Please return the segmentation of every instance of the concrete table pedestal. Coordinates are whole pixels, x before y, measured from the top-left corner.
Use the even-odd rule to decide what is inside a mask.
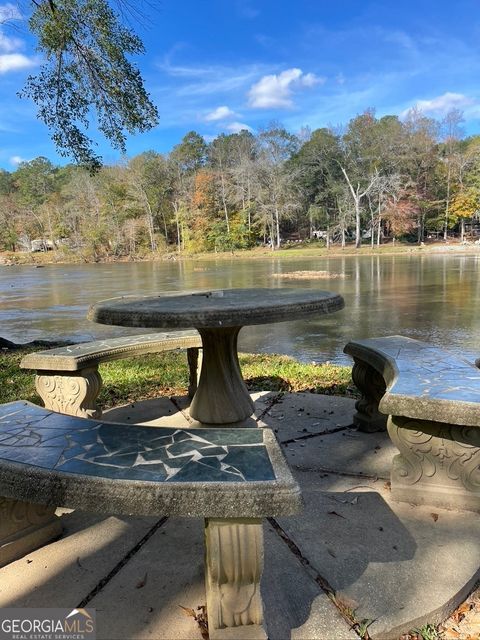
[[[263,627],[263,607],[260,590],[260,582],[263,570],[264,549],[262,519],[207,519],[205,528],[206,570],[206,584],[209,637],[213,640],[233,638],[250,638],[257,640],[266,640],[267,636]]]
[[[190,416],[202,423],[211,424],[235,423],[244,420],[253,414],[254,406],[242,377],[237,354],[237,339],[241,327],[229,327],[225,328],[213,329],[198,328],[202,339],[203,351],[202,366],[197,390],[190,406]]]

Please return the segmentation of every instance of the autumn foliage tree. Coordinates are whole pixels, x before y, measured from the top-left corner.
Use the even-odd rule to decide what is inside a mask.
[[[383,213],[383,217],[393,238],[412,233],[416,229],[419,210],[419,206],[414,194],[411,190],[405,189],[398,194],[391,197],[387,203]]]
[[[342,132],[323,128],[297,137],[276,122],[256,135],[247,131],[219,137],[208,143],[198,132],[189,131],[167,155],[150,150],[121,163],[101,169],[93,176],[82,168],[71,165],[59,168],[43,157],[19,165],[15,172],[0,171],[0,248],[6,250],[28,249],[33,238],[48,238],[58,251],[74,251],[88,260],[104,259],[108,256],[155,257],[167,252],[231,251],[268,243],[273,251],[295,239],[313,239],[314,231],[327,246],[368,238],[372,246],[401,236],[419,242],[444,230],[447,194],[449,234],[459,229],[463,238],[468,221],[478,219],[480,208],[480,138],[456,139],[446,164],[444,143],[439,135],[439,123],[414,111],[403,121],[393,115],[377,119],[371,110],[353,119]]]

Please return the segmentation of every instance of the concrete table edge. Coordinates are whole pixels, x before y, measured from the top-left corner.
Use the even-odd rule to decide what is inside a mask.
[[[459,400],[434,399],[430,398],[423,401],[416,398],[413,404],[411,397],[407,395],[397,395],[387,392],[379,403],[379,410],[386,415],[402,416],[413,419],[444,423],[448,423],[460,426],[480,427],[480,414],[479,405],[475,403],[463,402]]]
[[[271,289],[256,289],[260,298],[255,306],[237,310],[232,318],[232,309],[215,309],[213,320],[209,309],[170,314],[166,312],[147,310],[143,311],[138,307],[125,310],[130,305],[162,298],[168,301],[176,297],[192,296],[193,300],[211,292],[184,293],[173,295],[160,294],[156,296],[126,296],[102,300],[91,305],[87,314],[87,319],[102,324],[134,327],[179,329],[184,328],[240,327],[244,326],[285,322],[292,319],[289,315],[300,304],[298,299],[282,303],[277,302],[273,309],[260,303],[262,291],[272,292]],[[301,314],[295,313],[294,317],[307,317],[317,313],[328,314],[344,309],[344,299],[340,294],[325,290],[294,290],[297,295],[310,293],[313,299],[303,301]],[[314,299],[313,294],[324,294],[323,299]],[[245,291],[240,288],[226,290],[230,292]],[[285,287],[278,290],[284,292],[294,289]],[[211,297],[218,302],[221,298]]]

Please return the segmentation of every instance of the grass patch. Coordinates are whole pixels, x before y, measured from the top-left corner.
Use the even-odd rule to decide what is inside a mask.
[[[34,382],[34,375],[31,371],[20,369],[20,361],[27,353],[34,352],[36,349],[19,349],[17,350],[0,352],[0,403],[4,403],[19,400],[27,400],[36,404],[41,404],[40,398],[36,392]]]
[[[352,395],[354,387],[351,378],[351,367],[329,364],[305,364],[287,356],[273,354],[240,354],[239,358],[242,372],[248,388],[252,391],[265,390],[297,392],[308,392],[333,395]]]
[[[145,355],[139,358],[129,358],[103,364],[99,368],[104,384],[99,396],[99,403],[102,407],[107,408],[127,403],[161,396],[182,395],[186,393],[188,385],[188,369],[186,352],[174,351],[159,354]]]
[[[106,408],[155,397],[186,394],[188,383],[188,366],[185,352],[174,351],[120,360],[99,365],[104,384],[99,397],[99,405]],[[351,367],[328,364],[322,365],[304,364],[286,356],[265,354],[240,354],[239,358],[244,378],[250,391],[265,390],[295,392],[305,391],[316,393],[338,395],[355,395],[350,376]],[[36,349],[21,349],[12,351],[6,351],[0,354],[0,403],[23,399],[41,405],[40,399],[35,389],[33,371],[20,369],[19,364],[22,356]]]

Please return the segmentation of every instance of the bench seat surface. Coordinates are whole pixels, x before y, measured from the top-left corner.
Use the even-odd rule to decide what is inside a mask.
[[[165,332],[125,336],[69,345],[28,354],[23,358],[20,367],[25,368],[48,370],[63,370],[74,371],[80,369],[84,365],[93,361],[105,361],[119,359],[126,357],[178,348],[201,347],[201,340],[197,330],[185,331]]]
[[[25,401],[0,405],[0,495],[36,502],[96,510],[97,501],[110,500],[112,508],[128,513],[193,515],[196,499],[202,515],[222,517],[219,513],[228,511],[228,501],[236,490],[245,493],[245,517],[257,516],[259,511],[278,511],[286,513],[299,506],[298,488],[290,474],[272,432],[268,429],[220,428],[185,429],[106,423],[55,413]],[[282,508],[275,496],[275,490],[291,495]],[[173,487],[184,501],[176,500],[172,505]],[[204,510],[206,499],[212,502],[206,514]],[[272,500],[271,506],[264,500],[266,496]]]
[[[388,391],[379,404],[382,413],[435,420],[437,410],[444,411],[452,401],[456,402],[458,419],[453,423],[480,426],[480,412],[478,408],[480,401],[480,371],[468,362],[445,351],[417,340],[401,336],[391,336],[378,338],[352,341],[343,349],[346,353],[364,360],[373,366],[384,376]],[[451,405],[448,418],[456,411]]]

